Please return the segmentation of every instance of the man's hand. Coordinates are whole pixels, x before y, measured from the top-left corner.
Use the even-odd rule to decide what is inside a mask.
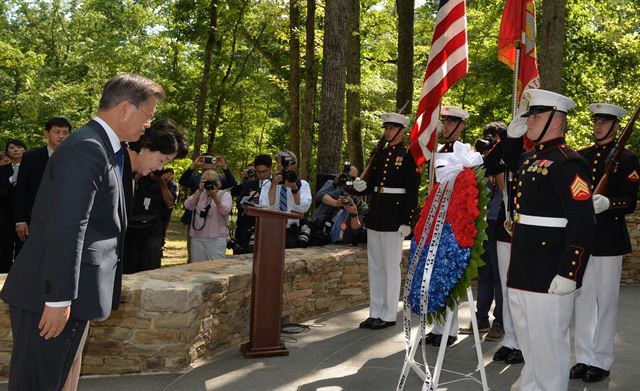
[[[201,155],[194,160],[190,168],[192,169],[190,170],[195,170],[199,168],[202,168],[204,164],[204,157],[205,156]]]
[[[367,185],[366,181],[363,180],[358,177],[353,181],[353,187],[356,191],[361,192],[365,190],[367,186]]]
[[[227,165],[223,156],[217,156],[216,159],[216,167],[221,168],[224,170],[228,169],[227,168]]]
[[[60,307],[49,307],[45,304],[41,319],[38,325],[40,332],[40,336],[47,340],[59,336],[63,330],[70,316],[70,306]]]
[[[397,231],[399,234],[403,239],[408,236],[411,232],[411,230],[410,226],[406,225],[400,225],[398,231]]]
[[[296,190],[298,190],[298,187],[297,182],[290,182],[286,180],[284,182],[284,186],[287,187],[288,187],[295,191]]]
[[[357,214],[358,212],[357,206],[353,203],[349,203],[351,204],[346,204],[343,206],[346,211],[350,214]]]
[[[548,293],[552,294],[561,295],[567,295],[576,290],[576,282],[572,280],[566,278],[559,275],[556,275],[552,281],[548,290]]]
[[[15,228],[18,238],[23,242],[27,240],[28,234],[28,225],[25,223],[17,223]]]
[[[593,199],[594,208],[595,214],[598,214],[603,212],[609,209],[610,203],[609,199],[607,197],[600,194],[594,194],[592,199]],[[17,231],[17,227],[16,225],[16,229]]]

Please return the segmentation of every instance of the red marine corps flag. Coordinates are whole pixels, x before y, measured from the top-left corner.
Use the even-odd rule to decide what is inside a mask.
[[[431,159],[437,144],[437,137],[436,126],[439,120],[439,109],[441,98],[450,87],[468,73],[468,54],[467,35],[466,6],[464,0],[441,0],[436,18],[434,32],[420,99],[416,115],[416,119],[411,134],[411,143],[410,150],[418,166]]]
[[[500,61],[506,64],[515,71],[515,76],[517,84],[514,89],[514,103],[519,104],[523,91],[530,88],[539,88],[540,83],[537,65],[536,46],[535,0],[507,0],[503,12],[498,42],[498,57]],[[519,62],[517,51],[520,47]]]

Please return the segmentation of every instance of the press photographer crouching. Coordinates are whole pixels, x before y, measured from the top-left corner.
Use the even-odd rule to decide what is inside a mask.
[[[368,207],[361,196],[355,195],[353,189],[353,181],[358,175],[358,169],[346,161],[342,173],[336,176],[334,180],[328,180],[316,194],[316,200],[319,204],[310,221],[312,241],[313,245],[323,245],[331,243],[342,243],[355,245],[366,242],[366,230],[363,223]]]
[[[185,202],[185,208],[193,212],[190,228],[191,263],[215,259],[224,258],[227,241],[228,231],[227,218],[231,212],[232,200],[230,192],[223,190],[218,174],[212,170],[206,170],[202,174],[198,189]]]
[[[271,181],[266,181],[260,193],[259,204],[270,209],[299,213],[304,215],[310,207],[312,199],[309,185],[307,181],[299,178],[296,172],[297,166],[297,158],[292,152],[284,150],[275,155],[275,159],[277,166],[277,173],[272,177]],[[290,219],[287,221],[286,240],[286,248],[305,247],[308,243],[310,233],[308,228],[301,232],[301,219]]]
[[[168,207],[173,206],[175,199],[162,176],[162,169],[164,165],[175,158],[184,158],[187,153],[187,148],[184,138],[177,125],[169,119],[161,119],[153,122],[137,142],[128,143],[128,158],[135,183],[132,206],[131,199],[127,200],[128,216],[128,222],[125,241],[123,272],[127,274],[160,268],[161,264],[164,228],[162,218]],[[131,194],[130,182],[124,184],[125,193]]]

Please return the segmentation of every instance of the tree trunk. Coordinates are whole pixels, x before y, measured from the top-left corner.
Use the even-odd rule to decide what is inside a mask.
[[[325,28],[323,44],[323,69],[318,150],[317,173],[338,173],[341,157],[342,136],[344,125],[345,73],[346,42],[344,38],[347,32],[348,12],[349,2],[344,0],[327,0],[325,7]]]
[[[563,93],[563,78],[562,80],[564,50],[566,39],[566,32],[565,28],[566,16],[566,0],[544,0],[542,7],[542,24],[539,57],[539,69],[541,84],[541,88],[559,93]]]
[[[289,43],[290,55],[290,78],[289,85],[290,107],[290,149],[298,158],[300,155],[300,42],[299,35],[300,17],[299,0],[290,0],[290,39]]]
[[[196,121],[194,141],[193,158],[195,158],[200,155],[200,150],[203,140],[204,113],[207,99],[210,75],[211,58],[215,41],[217,25],[217,0],[211,0],[210,15],[210,21],[207,41],[205,46],[203,71],[199,91],[196,115]]]
[[[307,17],[305,26],[306,32],[305,74],[304,122],[301,145],[300,168],[300,175],[304,178],[310,178],[311,174],[311,163],[314,128],[315,96],[316,91],[317,77],[315,67],[315,11],[316,7],[315,0],[307,0]]]
[[[364,168],[363,149],[361,131],[361,110],[360,91],[361,87],[360,50],[360,1],[352,1],[350,5],[349,16],[349,26],[347,42],[346,77],[347,88],[346,97],[347,140],[350,162],[361,172]]]
[[[402,108],[409,100],[409,104],[405,110],[405,114],[411,112],[413,92],[413,61],[414,51],[413,47],[414,13],[414,0],[396,0],[396,4],[398,17],[398,50],[397,73],[397,82],[396,103],[397,109]]]

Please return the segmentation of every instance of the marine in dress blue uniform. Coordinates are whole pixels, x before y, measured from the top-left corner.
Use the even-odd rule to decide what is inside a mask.
[[[591,256],[583,280],[583,287],[577,292],[575,314],[576,318],[575,341],[576,364],[570,371],[570,378],[580,378],[587,382],[597,382],[607,377],[613,361],[614,340],[617,323],[617,311],[623,255],[631,252],[631,244],[624,216],[635,211],[640,173],[638,158],[630,151],[625,148],[609,180],[605,192],[593,196],[597,222],[596,235]],[[589,163],[591,170],[592,190],[602,178],[607,165],[607,159],[613,150],[620,121],[627,112],[619,106],[603,103],[594,103],[589,106],[594,123],[594,134],[595,144],[578,151]]]
[[[386,113],[381,115],[383,120],[384,136],[388,145],[375,156],[370,175],[367,182],[356,177],[353,188],[362,194],[371,194],[369,212],[366,217],[369,285],[370,295],[370,313],[368,318],[360,324],[360,328],[380,329],[395,325],[396,321],[400,291],[400,263],[402,255],[402,244],[404,239],[411,231],[412,219],[416,209],[419,182],[420,178],[417,172],[417,165],[411,154],[402,142],[404,130],[409,123],[409,119],[397,113]]]
[[[516,193],[514,198],[515,212],[510,264],[507,277],[508,297],[516,334],[525,362],[520,379],[522,391],[567,391],[568,381],[567,372],[570,366],[570,351],[569,328],[574,308],[574,291],[581,286],[582,279],[591,251],[596,225],[591,193],[591,177],[587,162],[565,143],[566,113],[576,105],[572,100],[559,94],[543,90],[529,90],[524,93],[529,102],[529,110],[521,116],[526,117],[526,136],[535,143],[534,148],[521,156],[518,163]]]
[[[466,111],[456,106],[442,106],[440,112],[441,130],[444,143],[439,146],[438,153],[450,153],[454,152],[454,143],[460,139],[465,127],[465,121],[469,118],[470,114]],[[425,337],[425,343],[435,346],[440,346],[444,329],[445,321],[435,320],[432,329]],[[452,314],[452,321],[449,330],[447,341],[448,346],[452,345],[457,339],[457,335],[459,327],[458,316],[458,307],[456,306]]]

